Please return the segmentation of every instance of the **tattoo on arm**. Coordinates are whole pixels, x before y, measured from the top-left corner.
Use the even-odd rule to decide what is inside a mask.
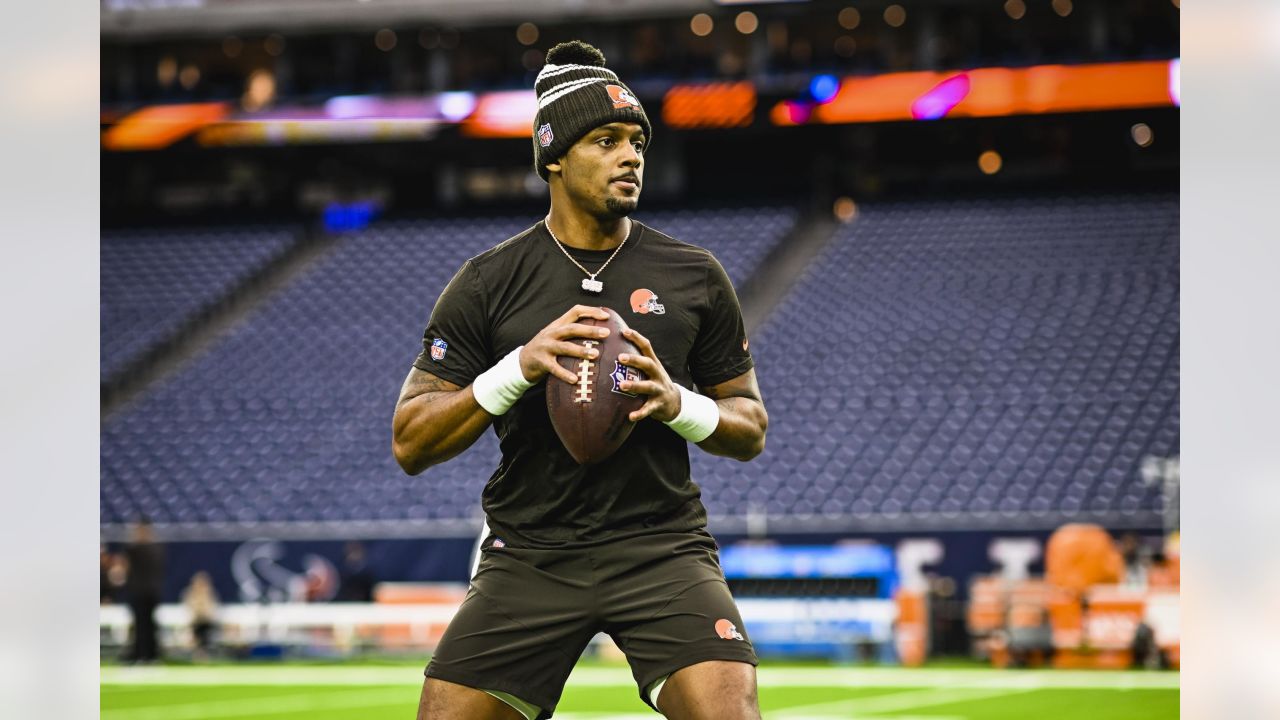
[[[459,390],[458,385],[421,370],[414,367],[410,372],[403,385],[397,406],[402,405],[406,402],[422,395],[438,392]]]
[[[756,402],[760,402],[760,398],[748,389],[737,390],[737,391],[725,388],[722,386],[710,386],[706,387],[699,387],[699,391],[704,395],[716,401],[741,399]]]

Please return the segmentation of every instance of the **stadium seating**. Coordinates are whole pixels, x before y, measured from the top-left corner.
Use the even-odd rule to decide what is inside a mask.
[[[250,275],[284,253],[296,239],[297,232],[286,228],[238,228],[200,231],[137,231],[105,233],[100,244],[100,376],[106,382],[157,346],[173,339],[188,322],[226,297]]]
[[[101,448],[101,516],[104,523],[125,522],[141,513],[160,523],[220,523],[467,518],[477,515],[480,489],[498,463],[497,440],[489,432],[468,452],[417,477],[407,477],[396,465],[389,449],[392,407],[407,370],[420,349],[418,342],[438,293],[466,259],[531,225],[530,217],[387,222],[343,237],[332,253],[248,317],[206,353],[105,420]],[[792,209],[672,212],[640,217],[672,235],[713,249],[736,282],[746,277],[795,221]]]
[[[1179,368],[1178,203],[1175,196],[894,203],[865,206],[857,222],[843,228],[751,341],[771,421],[767,452],[745,467],[695,453],[694,470],[712,514],[741,515],[750,507],[767,514],[806,517],[931,519],[962,524],[975,518],[1027,518],[1047,524],[1084,515],[1159,523],[1160,487],[1141,482],[1142,458],[1177,456],[1179,449]]]
[[[1046,198],[865,204],[857,222],[842,228],[751,340],[771,420],[767,451],[748,465],[691,451],[695,478],[712,515],[742,515],[752,510],[774,516],[966,524],[975,518],[1014,518],[1046,525],[1087,517],[1153,522],[1158,518],[1161,488],[1141,480],[1142,459],[1178,455],[1178,203],[1172,196]],[[497,463],[497,443],[489,433],[470,451],[413,479],[402,474],[389,453],[390,404],[418,348],[416,342],[437,295],[463,260],[529,225],[524,217],[388,222],[345,237],[335,250],[185,369],[151,389],[104,423],[102,441],[102,522],[116,524],[143,512],[158,522],[186,523],[467,518],[477,515],[479,490]],[[735,283],[743,283],[796,220],[790,209],[655,212],[642,220],[715,251]]]

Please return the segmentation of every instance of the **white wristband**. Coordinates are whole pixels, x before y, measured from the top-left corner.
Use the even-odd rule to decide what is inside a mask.
[[[679,414],[665,424],[685,439],[695,443],[700,442],[710,436],[718,426],[720,413],[717,403],[712,399],[681,386],[676,385],[681,397],[681,409]]]
[[[519,346],[510,352],[491,368],[477,376],[472,384],[473,395],[480,406],[492,415],[499,416],[505,414],[524,393],[535,384],[524,377],[520,364],[519,356],[523,346]]]

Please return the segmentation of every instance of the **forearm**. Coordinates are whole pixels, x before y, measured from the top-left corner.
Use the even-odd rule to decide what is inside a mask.
[[[397,461],[407,474],[418,475],[429,466],[443,462],[457,455],[472,445],[492,422],[492,416],[476,402],[470,386],[460,390],[429,392],[405,400],[397,409],[393,423],[393,451]]]
[[[766,409],[759,400],[745,397],[723,397],[715,400],[720,414],[718,423],[713,433],[696,445],[711,454],[747,461],[759,455],[764,449],[768,421]]]

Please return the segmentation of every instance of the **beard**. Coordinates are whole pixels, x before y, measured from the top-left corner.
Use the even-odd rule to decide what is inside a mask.
[[[625,217],[634,212],[638,205],[638,198],[620,198],[611,196],[606,198],[605,203],[605,208],[613,215],[620,218]]]

